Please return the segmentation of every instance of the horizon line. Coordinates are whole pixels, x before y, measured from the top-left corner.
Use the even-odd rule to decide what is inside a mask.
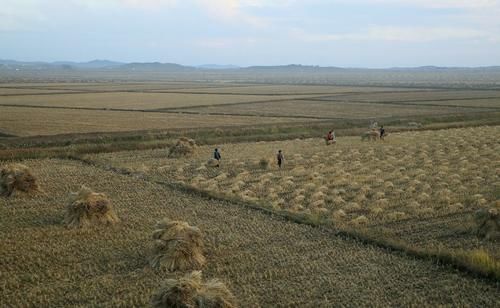
[[[256,67],[275,67],[298,66],[318,68],[328,68],[351,69],[404,69],[427,68],[461,69],[474,69],[483,68],[500,67],[500,64],[483,65],[475,66],[459,66],[455,65],[451,66],[445,66],[433,64],[420,65],[416,66],[395,66],[385,67],[351,66],[328,65],[314,64],[289,63],[285,64],[264,64],[242,65],[228,63],[228,64],[211,63],[193,64],[184,64],[173,62],[149,61],[123,61],[97,58],[83,61],[71,60],[56,60],[52,61],[36,60],[26,60],[8,59],[0,58],[0,61],[9,61],[23,63],[34,63],[55,64],[55,65],[63,63],[86,64],[93,62],[111,62],[119,65],[134,64],[170,64],[196,68],[204,66],[222,66],[227,67],[231,66],[235,69],[242,69]]]

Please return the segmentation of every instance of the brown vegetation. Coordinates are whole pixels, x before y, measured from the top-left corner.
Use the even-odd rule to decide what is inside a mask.
[[[206,261],[203,255],[203,244],[202,233],[198,228],[191,226],[184,222],[165,219],[157,223],[153,236],[154,241],[153,255],[150,263],[155,268],[166,269],[167,271],[200,269],[204,265]]]
[[[196,146],[196,142],[192,139],[184,137],[180,137],[177,141],[175,145],[170,148],[168,157],[172,158],[176,158],[188,156],[192,155],[195,151]]]
[[[11,164],[5,166],[1,168],[0,173],[0,195],[8,197],[16,190],[29,193],[29,192],[33,192],[40,191],[36,178],[27,166],[20,164]]]
[[[363,141],[366,140],[370,140],[375,141],[379,139],[380,137],[380,133],[375,130],[365,131],[361,136],[361,140]]]
[[[194,271],[178,279],[167,279],[162,286],[152,298],[152,306],[156,308],[178,307],[207,308],[230,308],[237,307],[235,298],[226,286],[221,282],[215,279],[205,282],[202,281],[202,275],[201,271]]]
[[[106,224],[114,224],[120,221],[113,208],[110,201],[106,195],[102,193],[95,193],[89,187],[82,186],[78,193],[71,193],[71,198],[66,208],[64,223],[71,228],[86,227],[91,225]]]
[[[488,240],[496,240],[500,239],[500,214],[497,208],[491,208],[489,209],[481,209],[475,212],[475,219],[477,226],[477,233],[479,237],[484,238]]]

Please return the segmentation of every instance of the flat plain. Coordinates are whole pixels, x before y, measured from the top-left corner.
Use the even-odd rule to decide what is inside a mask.
[[[499,307],[500,247],[497,240],[480,236],[475,216],[478,210],[500,211],[500,92],[493,77],[463,78],[454,75],[443,81],[443,75],[393,72],[381,75],[357,70],[336,81],[336,73],[298,74],[213,72],[136,74],[55,72],[46,76],[34,71],[20,80],[15,78],[0,84],[0,166],[14,162],[25,164],[36,176],[44,192],[31,194],[17,192],[11,197],[0,197],[0,307],[50,307],[73,306],[108,307],[146,307],[164,279],[183,276],[183,271],[163,272],[149,267],[155,222],[164,218],[182,220],[202,230],[207,263],[202,269],[205,278],[218,278],[230,288],[241,307],[424,306]],[[108,195],[121,222],[114,226],[68,229],[63,222],[65,207],[82,184]],[[168,155],[180,137],[195,138],[194,154],[175,158]],[[374,120],[389,132],[384,141],[362,141],[360,136]],[[220,167],[210,167],[208,162],[217,146],[223,156]],[[337,144],[326,146],[323,138],[331,128],[337,133]],[[281,149],[286,157],[283,168],[276,167],[276,152]]]
[[[181,129],[192,127],[211,127],[215,125],[239,127],[246,125],[299,122],[306,124],[318,119],[367,120],[403,117],[409,121],[420,121],[432,116],[463,115],[500,110],[500,90],[449,90],[421,88],[325,85],[271,85],[221,81],[201,82],[196,81],[134,82],[92,82],[18,83],[5,83],[0,85],[0,133],[18,136],[78,133]],[[123,110],[146,112],[135,113],[109,112]],[[130,119],[140,119],[139,123]]]

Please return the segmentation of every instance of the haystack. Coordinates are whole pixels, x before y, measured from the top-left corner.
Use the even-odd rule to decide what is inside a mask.
[[[151,303],[154,308],[171,307],[186,307],[223,308],[230,308],[237,307],[236,301],[234,297],[227,287],[221,282],[215,279],[205,282],[202,281],[202,273],[199,271],[194,271],[178,279],[167,279],[162,286],[152,298]]]
[[[155,226],[156,229],[153,234],[153,238],[155,242],[153,249],[153,255],[150,262],[152,267],[170,271],[181,270],[181,271],[188,270],[199,269],[204,265],[206,261],[203,255],[203,244],[202,233],[198,228],[191,226],[186,222],[164,219]]]
[[[206,167],[219,167],[219,161],[217,159],[211,158],[205,163]]]
[[[366,140],[370,140],[375,141],[380,138],[380,133],[375,130],[365,131],[361,136],[361,140],[363,141]]]
[[[168,157],[172,158],[176,158],[188,156],[192,155],[194,153],[196,146],[195,140],[184,137],[180,137],[177,141],[175,145],[170,148]]]
[[[20,164],[11,164],[2,167],[0,171],[0,195],[8,197],[16,190],[29,193],[30,192],[36,192],[40,191],[36,178],[31,172],[27,166]]]
[[[66,208],[64,223],[69,227],[75,228],[101,224],[114,224],[120,221],[113,209],[109,199],[104,193],[96,193],[87,187],[86,186],[82,186],[79,192],[71,194],[71,199]]]
[[[475,221],[477,225],[477,233],[479,237],[489,240],[500,240],[500,214],[498,209],[494,208],[488,209],[481,209],[475,212]]]

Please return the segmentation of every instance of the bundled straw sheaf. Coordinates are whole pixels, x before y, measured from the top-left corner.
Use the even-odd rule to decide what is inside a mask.
[[[67,204],[64,222],[67,226],[73,228],[84,227],[96,224],[114,224],[120,221],[113,209],[109,199],[104,193],[96,193],[87,187],[86,186],[82,186],[79,192],[71,194],[70,202]]]
[[[178,279],[167,279],[162,286],[152,298],[151,303],[153,307],[158,308],[164,307],[215,308],[230,308],[237,307],[235,298],[226,286],[221,282],[215,279],[205,282],[202,281],[202,275],[201,271],[193,271]]]
[[[8,197],[16,190],[29,193],[30,192],[39,192],[41,191],[37,183],[36,177],[32,174],[30,170],[27,166],[20,164],[11,164],[2,167],[0,171],[0,195]]]
[[[201,231],[197,228],[189,225],[188,223],[180,221],[173,221],[165,219],[157,223],[156,228],[153,234],[154,244],[153,251],[153,255],[151,259],[151,266],[155,268],[164,269],[170,271],[200,269],[206,262],[203,252],[203,240]]]
[[[195,151],[196,146],[196,142],[192,139],[186,138],[187,137],[182,137],[177,140],[177,141],[175,145],[170,148],[168,157],[173,158],[177,158],[192,155]]]
[[[489,209],[481,209],[475,212],[475,219],[477,226],[477,233],[479,237],[489,240],[500,240],[500,214],[497,208],[491,208]]]

